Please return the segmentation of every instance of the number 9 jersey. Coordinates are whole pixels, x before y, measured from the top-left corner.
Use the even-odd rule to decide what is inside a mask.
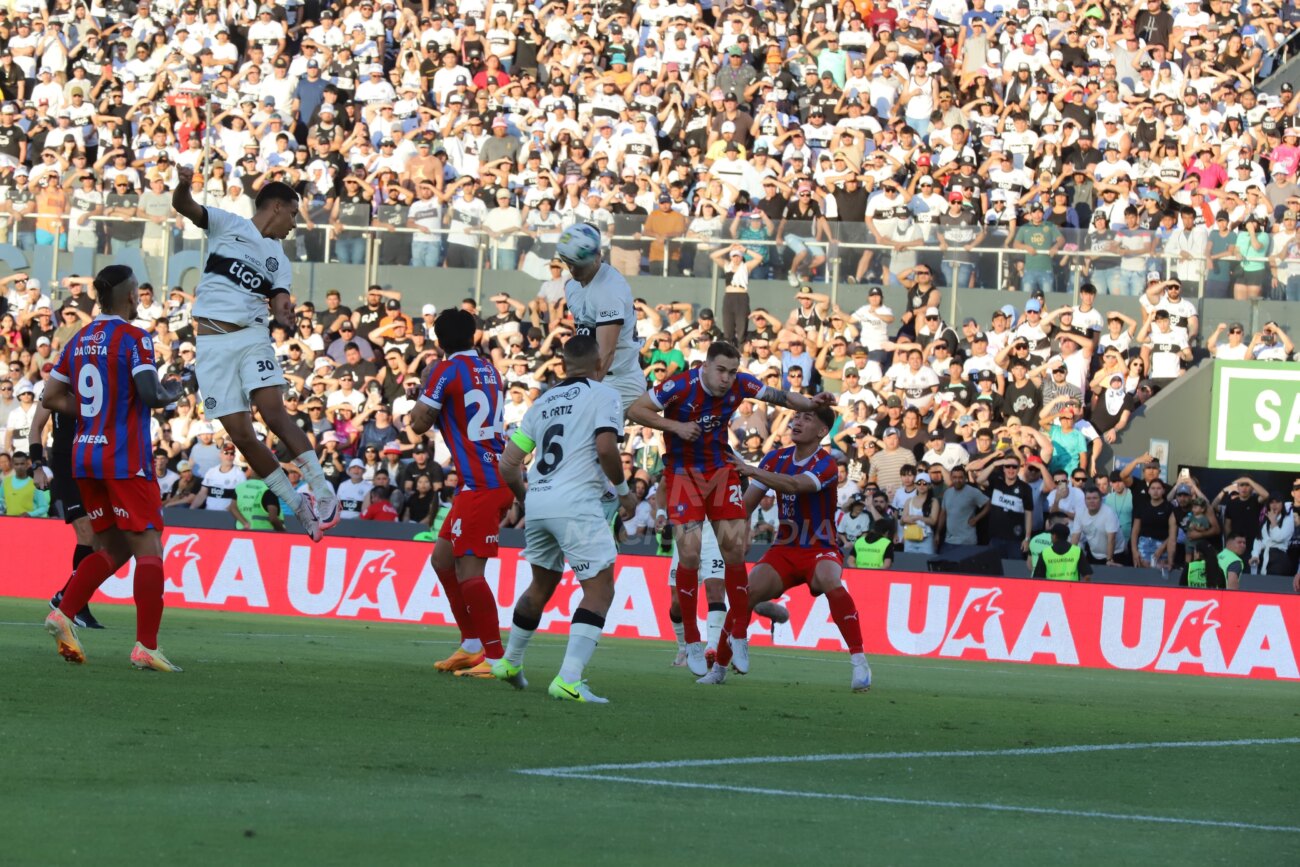
[[[80,404],[73,445],[72,476],[81,479],[154,479],[151,440],[150,410],[140,398],[134,386],[134,373],[155,369],[152,341],[145,331],[115,316],[100,316],[79,332],[64,349],[50,377],[68,385]]]
[[[499,460],[504,448],[504,430],[503,419],[504,397],[500,376],[491,362],[471,350],[452,354],[433,368],[419,400],[436,412],[437,425],[451,453],[455,467],[460,477],[460,490],[481,490],[506,488],[499,472]]]

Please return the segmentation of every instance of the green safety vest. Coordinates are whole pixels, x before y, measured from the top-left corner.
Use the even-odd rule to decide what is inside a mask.
[[[1217,556],[1217,563],[1222,574],[1225,588],[1226,586],[1226,581],[1230,573],[1229,570],[1232,565],[1237,564],[1241,564],[1241,574],[1245,574],[1244,561],[1240,557],[1230,550],[1224,549],[1219,552]]]
[[[1040,553],[1045,563],[1045,575],[1048,580],[1069,581],[1079,581],[1078,565],[1082,555],[1081,547],[1072,544],[1065,553],[1058,553],[1049,546]]]
[[[1186,570],[1186,585],[1190,588],[1207,588],[1207,579],[1206,575],[1207,565],[1206,561],[1202,560],[1188,562]]]
[[[1034,536],[1029,540],[1028,549],[1030,560],[1030,570],[1031,576],[1036,569],[1039,557],[1044,550],[1050,547],[1051,541],[1051,534],[1048,532],[1043,532]]]
[[[426,530],[416,534],[413,538],[413,541],[422,542],[436,542],[437,537],[432,530]]]
[[[858,538],[854,544],[855,564],[856,568],[873,569],[883,569],[885,552],[890,544],[890,538],[883,536],[871,543],[865,535]]]
[[[258,478],[239,483],[235,488],[236,504],[240,512],[248,521],[252,529],[259,530],[267,530],[272,529],[272,525],[268,518],[268,514],[262,503],[262,498],[268,487],[266,483]]]

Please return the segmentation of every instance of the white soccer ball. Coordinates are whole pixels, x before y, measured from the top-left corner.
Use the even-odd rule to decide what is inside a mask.
[[[559,258],[574,265],[583,265],[594,261],[599,254],[601,245],[600,232],[588,223],[577,223],[564,231],[557,242],[556,253]]]

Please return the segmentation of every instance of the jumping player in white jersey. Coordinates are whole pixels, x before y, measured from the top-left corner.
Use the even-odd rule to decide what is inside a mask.
[[[623,414],[646,391],[646,380],[640,366],[640,341],[636,333],[636,317],[631,288],[621,273],[602,261],[600,231],[590,224],[576,223],[561,234],[556,247],[556,255],[568,268],[572,278],[565,285],[565,303],[574,320],[575,334],[595,337],[599,347],[599,367],[591,377],[613,388],[619,395]],[[607,520],[612,522],[617,508],[617,500],[610,489],[606,489],[602,502]]]
[[[288,416],[283,401],[284,377],[269,336],[270,318],[293,331],[295,318],[290,293],[291,265],[280,243],[296,226],[300,198],[290,186],[279,182],[267,183],[258,193],[251,221],[215,207],[199,205],[191,196],[192,168],[179,166],[171,204],[177,212],[208,233],[208,249],[192,312],[197,334],[196,371],[206,417],[217,418],[256,473],[294,513],[314,542],[339,521],[339,503],[307,436]],[[263,421],[295,454],[294,462],[309,483],[312,494],[298,493],[270,449],[257,437],[249,407],[256,406]]]
[[[546,391],[530,408],[507,443],[500,466],[501,475],[525,507],[527,516],[524,557],[532,566],[532,582],[517,603],[504,657],[493,665],[493,675],[521,689],[527,686],[523,673],[524,651],[538,626],[545,606],[560,583],[566,560],[582,586],[582,601],[574,613],[563,663],[547,692],[556,699],[590,703],[608,703],[590,691],[582,676],[599,640],[614,594],[613,569],[618,550],[597,503],[607,484],[613,485],[625,509],[636,505],[623,473],[617,442],[623,428],[623,414],[617,392],[595,379],[601,357],[596,338],[584,335],[571,337],[562,350],[567,378]],[[523,463],[535,449],[537,453],[526,488],[524,482]]]

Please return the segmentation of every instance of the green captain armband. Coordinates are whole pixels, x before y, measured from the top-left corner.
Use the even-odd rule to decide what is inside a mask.
[[[521,431],[517,430],[511,435],[510,440],[523,451],[527,454],[532,452],[536,448],[536,443]]]

